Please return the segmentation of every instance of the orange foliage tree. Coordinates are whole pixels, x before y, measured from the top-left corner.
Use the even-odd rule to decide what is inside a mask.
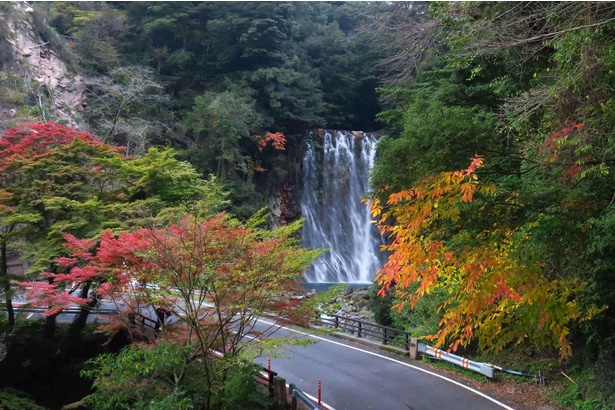
[[[594,316],[600,310],[596,307],[582,308],[574,297],[585,288],[585,283],[568,279],[547,278],[542,271],[543,263],[531,252],[525,252],[530,234],[521,227],[513,228],[504,224],[477,224],[474,228],[466,226],[469,219],[476,221],[476,213],[495,211],[485,209],[489,198],[495,197],[495,186],[479,183],[476,171],[484,163],[481,157],[473,159],[469,167],[463,171],[445,172],[425,180],[414,188],[391,194],[385,205],[376,199],[372,204],[372,212],[382,233],[391,240],[383,249],[391,253],[388,261],[378,273],[376,280],[381,287],[380,294],[384,296],[389,291],[395,292],[397,303],[394,307],[400,309],[408,303],[411,309],[419,299],[439,288],[447,296],[439,308],[442,317],[437,333],[427,337],[441,347],[450,347],[452,352],[476,339],[481,349],[495,351],[514,343],[531,342],[538,346],[556,346],[563,360],[572,354],[570,339],[571,327]],[[514,206],[514,197],[507,199],[508,205]]]

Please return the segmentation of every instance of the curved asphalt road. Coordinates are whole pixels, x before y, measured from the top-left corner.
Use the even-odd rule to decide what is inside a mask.
[[[275,335],[310,339],[316,342],[305,347],[291,347],[284,352],[285,358],[271,358],[271,369],[309,395],[316,397],[318,380],[322,379],[322,402],[336,410],[477,410],[499,410],[512,408],[470,388],[465,388],[459,383],[423,369],[402,359],[333,338],[316,336],[288,328],[281,328]],[[267,357],[259,357],[256,362],[267,366]],[[271,321],[261,320],[264,325]]]

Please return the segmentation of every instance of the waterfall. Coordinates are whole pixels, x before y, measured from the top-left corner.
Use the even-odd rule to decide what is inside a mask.
[[[371,282],[376,272],[382,265],[379,247],[381,243],[377,228],[373,225],[368,205],[361,201],[368,190],[369,174],[374,162],[377,142],[375,137],[367,134],[357,137],[352,133],[339,131],[331,133],[324,131],[322,151],[316,149],[313,141],[308,142],[307,150],[303,161],[303,193],[301,201],[302,214],[305,220],[302,232],[303,246],[312,249],[328,249],[305,274],[306,282],[327,282],[360,283]]]

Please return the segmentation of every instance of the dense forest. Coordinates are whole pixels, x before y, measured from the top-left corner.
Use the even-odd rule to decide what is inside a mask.
[[[287,291],[318,252],[302,251],[296,239],[298,212],[287,208],[281,230],[265,230],[263,206],[282,191],[297,189],[304,138],[312,128],[327,128],[378,131],[382,136],[372,177],[371,211],[387,242],[388,262],[375,278],[376,316],[381,323],[403,328],[443,348],[473,354],[502,354],[518,350],[526,360],[551,360],[554,376],[565,373],[576,380],[557,391],[561,406],[606,409],[615,407],[615,281],[615,183],[612,167],[615,160],[615,3],[606,2],[39,2],[30,4],[0,3],[0,108],[3,116],[0,144],[0,274],[9,312],[1,326],[19,330],[9,304],[17,285],[9,280],[7,260],[18,256],[27,262],[33,279],[42,273],[47,282],[32,285],[40,305],[50,308],[43,334],[54,338],[58,310],[75,303],[85,307],[64,337],[74,347],[83,339],[92,289],[105,296],[118,294],[136,282],[161,283],[159,292],[133,288],[131,303],[173,304],[169,289],[224,295],[214,302],[231,316],[252,317],[246,306],[260,307]],[[249,389],[238,389],[252,369],[249,355],[226,330],[210,331],[199,325],[199,312],[190,312],[189,336],[177,334],[152,349],[131,348],[97,358],[83,374],[96,381],[88,402],[93,408],[154,408],[141,403],[158,403],[159,408],[239,408],[238,402],[258,408]],[[53,103],[57,90],[28,75],[30,68],[11,53],[22,12],[30,15],[31,29],[41,40],[40,55],[52,52],[83,80],[83,101],[72,124],[58,114],[62,108]],[[220,363],[207,358],[208,349],[229,343],[239,351],[232,361]],[[171,385],[143,373],[145,368],[176,377]],[[281,301],[275,307],[285,314],[308,313]],[[134,386],[145,380],[152,384],[140,390],[114,389],[117,385]],[[136,360],[144,363],[143,370],[124,365]],[[128,334],[127,341],[143,341],[143,335]],[[106,334],[119,335],[120,322]]]
[[[107,142],[126,146],[129,154],[143,154],[150,145],[172,145],[204,175],[214,174],[231,186],[235,214],[247,217],[266,202],[266,195],[290,179],[287,156],[260,155],[252,136],[281,132],[288,138],[287,155],[291,156],[304,147],[299,143],[313,127],[374,130],[377,107],[375,68],[377,55],[360,32],[372,7],[355,3],[224,3],[192,2],[170,3],[120,2],[44,2],[33,4],[34,28],[72,68],[84,76],[88,103],[76,119],[80,129],[101,137]],[[33,111],[26,103],[17,114],[28,114],[32,120],[50,118],[52,108],[43,103]],[[16,91],[6,96],[9,103],[25,97],[33,85],[17,83]],[[17,76],[4,78],[4,87],[23,81]],[[8,69],[11,65],[11,58],[7,55],[2,62]],[[37,97],[44,100],[50,90],[42,90]],[[13,12],[6,2],[7,14]]]

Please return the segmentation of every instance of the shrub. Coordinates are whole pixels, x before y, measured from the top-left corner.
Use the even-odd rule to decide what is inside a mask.
[[[393,304],[393,291],[391,291],[384,297],[377,295],[380,288],[377,283],[373,283],[369,289],[369,300],[367,306],[369,310],[373,312],[375,321],[379,324],[385,326],[391,326],[393,322],[391,311]]]
[[[44,410],[45,408],[38,405],[23,392],[10,388],[0,390],[0,407],[5,410]]]

